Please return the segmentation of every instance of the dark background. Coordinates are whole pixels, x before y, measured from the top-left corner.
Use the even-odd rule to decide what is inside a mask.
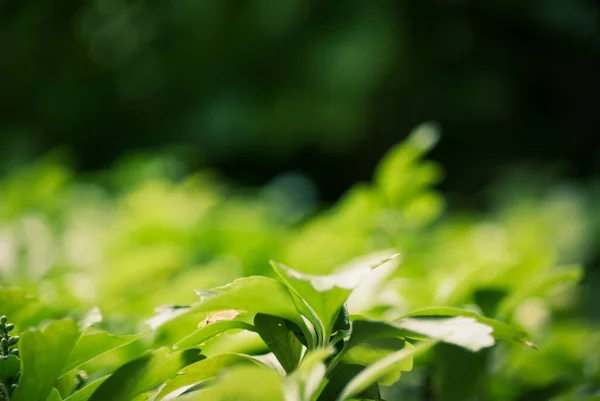
[[[28,162],[60,146],[70,150],[75,167],[86,171],[106,167],[130,151],[163,150],[175,145],[189,146],[187,163],[193,168],[210,165],[241,184],[261,184],[283,170],[304,170],[317,184],[324,200],[333,201],[354,182],[368,179],[381,156],[422,121],[436,121],[442,128],[442,140],[431,156],[445,166],[447,176],[441,188],[450,194],[474,194],[507,166],[523,163],[556,167],[569,178],[584,178],[598,173],[600,66],[599,8],[597,2],[582,0],[489,0],[323,1],[282,0],[228,1],[218,0],[140,1],[110,0],[14,1],[0,0],[0,169]]]

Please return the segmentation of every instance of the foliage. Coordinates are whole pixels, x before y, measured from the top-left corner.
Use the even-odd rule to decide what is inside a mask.
[[[444,199],[432,188],[441,178],[441,167],[422,158],[438,139],[434,126],[424,124],[383,159],[371,182],[356,185],[335,205],[317,214],[296,199],[292,188],[269,186],[255,190],[237,190],[207,171],[191,175],[181,174],[177,163],[169,158],[131,159],[97,176],[77,177],[51,157],[0,181],[0,312],[10,317],[12,333],[20,333],[19,354],[2,359],[2,381],[9,386],[19,383],[10,400],[193,399],[237,398],[245,390],[251,399],[350,399],[358,394],[375,399],[421,400],[423,390],[442,400],[457,400],[588,399],[600,386],[598,326],[579,312],[578,303],[586,304],[578,285],[584,271],[574,262],[589,260],[592,233],[597,229],[583,191],[565,187],[544,197],[520,188],[514,193],[500,186],[503,199],[488,216],[444,211]],[[535,342],[540,351],[528,351],[518,344]],[[238,383],[270,383],[264,386],[242,386]]]

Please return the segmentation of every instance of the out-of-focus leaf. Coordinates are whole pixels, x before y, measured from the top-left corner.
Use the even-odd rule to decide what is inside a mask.
[[[101,312],[98,307],[94,307],[83,316],[78,323],[81,330],[84,330],[103,321],[103,317]]]
[[[417,167],[415,162],[434,146],[439,139],[438,127],[432,123],[425,123],[415,128],[407,140],[391,150],[379,164],[375,176],[375,182],[386,200],[394,204],[407,200],[420,189],[435,182],[439,177],[439,172],[427,163]]]
[[[574,284],[581,280],[583,273],[581,266],[576,265],[572,266],[566,266],[554,269],[536,280],[529,281],[520,286],[499,304],[497,312],[497,316],[508,316],[518,305],[529,297],[541,296],[542,295],[556,286],[563,284]]]
[[[134,398],[161,385],[163,382],[172,377],[183,368],[196,362],[203,358],[197,349],[192,349],[180,352],[169,353],[169,349],[165,347],[146,354],[122,366],[96,389],[93,394],[89,399],[91,401],[130,401]]]
[[[484,317],[472,311],[457,308],[447,307],[431,307],[417,310],[405,315],[404,318],[415,317],[443,317],[460,316],[473,318],[479,322],[491,327],[493,330],[492,334],[498,340],[517,343],[526,345],[526,346],[535,348],[535,345],[527,339],[528,337],[527,333],[519,329],[496,320]]]
[[[79,340],[71,352],[62,370],[62,376],[76,368],[107,352],[125,346],[145,336],[143,334],[122,336],[115,336],[105,332],[101,331],[82,335]]]
[[[263,314],[257,314],[254,319],[256,330],[265,343],[277,358],[287,373],[291,372],[296,368],[301,357],[302,345],[298,340],[292,331],[288,329],[284,320],[280,318]]]
[[[228,367],[249,364],[260,365],[260,363],[253,358],[244,355],[236,354],[220,354],[202,360],[188,366],[178,372],[176,376],[168,380],[158,393],[152,400],[157,401],[173,399],[187,390],[197,384],[216,377],[221,372]]]
[[[70,352],[74,347],[80,335],[76,322],[70,319],[50,322],[43,330],[32,329],[23,333],[19,348],[22,367],[19,385],[12,398],[13,401],[45,401],[59,376]]]
[[[58,391],[61,397],[65,398],[70,395],[73,391],[75,387],[76,375],[76,371],[72,369],[72,371],[59,377],[54,384],[54,388]]]
[[[60,395],[58,390],[55,388],[53,388],[50,393],[46,399],[46,401],[62,401],[62,399]]]
[[[394,352],[401,350],[407,346],[404,340],[397,338],[385,338],[381,339],[371,339],[348,349],[344,356],[343,363],[357,365],[368,366],[377,361],[384,358]],[[397,365],[395,370],[391,372],[379,381],[380,384],[390,386],[399,380],[402,371],[411,371],[413,368],[413,360],[408,358]]]

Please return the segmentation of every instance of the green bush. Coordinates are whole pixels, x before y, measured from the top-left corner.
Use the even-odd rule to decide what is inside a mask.
[[[432,188],[442,178],[439,165],[422,159],[438,139],[434,126],[423,125],[382,160],[371,183],[357,184],[335,205],[316,213],[283,184],[243,191],[225,183],[212,172],[187,173],[169,157],[132,158],[95,176],[77,176],[52,157],[12,174],[0,182],[0,312],[14,321],[11,333],[20,333],[19,355],[3,355],[1,362],[2,397],[15,401],[45,400],[252,399],[320,400],[362,397],[367,399],[512,400],[588,400],[597,395],[600,382],[598,326],[580,314],[582,269],[575,262],[588,260],[595,226],[587,201],[590,191],[567,188],[540,193],[500,185],[501,200],[488,215],[445,211],[444,198]],[[538,352],[509,342],[537,343]]]

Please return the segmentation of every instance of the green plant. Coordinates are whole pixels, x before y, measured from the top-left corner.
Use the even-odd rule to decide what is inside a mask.
[[[9,400],[11,395],[16,389],[20,371],[19,355],[19,351],[16,346],[20,339],[19,336],[13,336],[9,334],[15,328],[14,324],[8,322],[8,318],[4,315],[0,317],[0,400]]]
[[[88,384],[82,366],[101,355],[137,340],[142,336],[114,336],[93,328],[102,319],[97,311],[93,311],[76,323],[70,319],[51,321],[41,330],[31,329],[23,332],[20,355],[12,348],[19,338],[6,334],[15,327],[2,319],[3,387],[13,386],[12,390],[4,390],[4,399],[12,401],[78,401],[185,400],[319,400],[382,399],[379,383],[392,384],[398,380],[401,372],[412,370],[414,357],[423,353],[439,342],[454,344],[474,352],[494,345],[495,339],[530,345],[522,331],[467,310],[452,308],[430,308],[416,311],[392,322],[373,320],[351,314],[346,305],[348,298],[366,277],[385,267],[389,257],[375,266],[362,265],[327,276],[306,275],[278,263],[272,262],[277,278],[255,276],[239,279],[226,286],[199,292],[202,300],[192,305],[167,308],[149,322],[159,332],[174,326],[185,326],[184,319],[200,320],[198,329],[176,340],[173,344],[150,350],[124,364],[111,374],[95,378]],[[232,331],[244,330],[257,336],[262,344],[257,349],[245,353],[203,348],[221,334]]]

